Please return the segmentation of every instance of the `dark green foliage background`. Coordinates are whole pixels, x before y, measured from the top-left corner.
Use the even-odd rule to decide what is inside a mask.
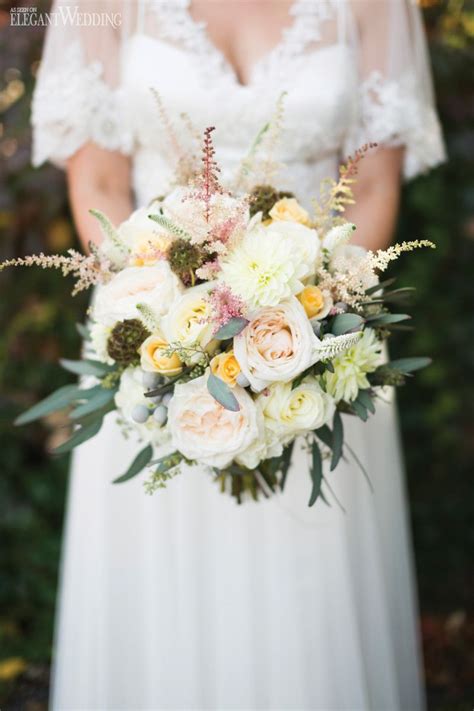
[[[425,10],[440,111],[450,156],[449,163],[405,186],[398,232],[398,239],[431,238],[438,248],[402,258],[393,270],[402,285],[416,285],[418,289],[412,313],[417,330],[396,339],[392,355],[432,355],[435,363],[398,394],[411,504],[422,615],[430,640],[425,649],[432,708],[464,708],[473,689],[474,675],[469,666],[469,653],[461,653],[464,637],[457,638],[455,653],[444,637],[444,625],[433,643],[437,621],[455,612],[469,615],[472,610],[473,571],[468,562],[474,538],[472,487],[474,436],[474,335],[473,304],[474,280],[474,55],[473,50],[474,10],[461,0],[431,1]],[[18,656],[29,665],[47,664],[50,659],[55,596],[68,465],[67,460],[47,457],[47,444],[52,431],[42,424],[16,430],[11,421],[25,407],[69,379],[57,366],[58,356],[77,357],[81,344],[73,323],[82,319],[87,299],[69,296],[69,284],[56,273],[37,270],[15,270],[0,275],[0,441],[0,672],[2,661]],[[0,126],[1,184],[0,201],[1,259],[36,252],[61,251],[74,244],[63,175],[50,165],[37,170],[30,167],[29,109],[34,76],[41,50],[42,30],[10,28],[8,12],[0,10]],[[11,691],[12,681],[0,681],[0,694]]]

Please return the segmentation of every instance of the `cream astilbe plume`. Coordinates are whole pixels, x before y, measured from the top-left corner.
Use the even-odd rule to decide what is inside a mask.
[[[391,261],[395,261],[403,253],[413,251],[419,248],[427,247],[432,249],[436,248],[435,244],[429,240],[414,240],[412,241],[404,242],[391,246],[384,250],[379,250],[375,252],[369,251],[367,255],[370,266],[373,270],[385,271]]]
[[[66,255],[46,255],[42,253],[38,255],[32,255],[21,258],[7,260],[0,264],[0,272],[8,267],[17,266],[38,266],[44,269],[61,269],[63,276],[72,274],[77,281],[72,292],[73,295],[89,288],[94,285],[106,282],[111,275],[108,263],[99,262],[96,254],[83,255],[75,250],[69,249]]]

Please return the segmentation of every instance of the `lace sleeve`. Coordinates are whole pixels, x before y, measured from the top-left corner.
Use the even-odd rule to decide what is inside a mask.
[[[445,152],[439,121],[435,110],[425,36],[419,11],[412,0],[354,0],[355,16],[358,25],[354,32],[359,69],[359,85],[357,103],[344,147],[345,157],[367,142],[375,142],[383,146],[405,146],[404,176],[407,180],[445,160]]]
[[[123,16],[117,0],[55,0],[51,12],[52,22],[48,29],[42,58],[32,102],[33,151],[32,164],[37,166],[48,160],[62,168],[67,159],[85,143],[91,141],[107,149],[128,154],[132,146],[132,136],[126,124],[121,90],[119,84],[121,34],[123,30]],[[87,26],[88,18],[93,13],[100,17],[100,24],[93,27]]]

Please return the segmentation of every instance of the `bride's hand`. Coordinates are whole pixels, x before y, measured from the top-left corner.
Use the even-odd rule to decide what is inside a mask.
[[[92,143],[87,143],[82,147],[67,161],[67,177],[69,197],[75,224],[82,244],[86,252],[90,242],[96,244],[100,243],[102,236],[96,219],[89,214],[89,209],[94,208],[103,211],[114,224],[118,224],[129,217],[132,209],[130,174],[130,160],[120,153],[105,150]]]

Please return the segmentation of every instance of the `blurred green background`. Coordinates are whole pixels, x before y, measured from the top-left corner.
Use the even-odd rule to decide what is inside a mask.
[[[406,239],[425,237],[437,242],[437,250],[424,252],[411,259],[402,259],[392,271],[402,284],[418,286],[413,312],[417,330],[396,339],[394,354],[432,355],[435,363],[399,393],[400,408],[415,544],[429,709],[452,711],[472,708],[474,696],[474,636],[473,609],[474,571],[469,559],[474,539],[472,481],[474,438],[474,134],[474,6],[463,0],[423,0],[424,15],[430,44],[439,108],[449,152],[449,163],[405,186],[398,235]],[[55,437],[61,436],[61,421],[52,421],[17,430],[11,422],[23,408],[68,380],[57,364],[58,356],[77,357],[81,342],[73,324],[82,319],[86,306],[86,298],[69,296],[69,284],[56,273],[39,270],[16,270],[0,275],[0,441],[0,707],[36,711],[46,708],[49,667],[68,460],[48,458],[47,449]],[[9,27],[9,3],[0,10],[0,145],[1,167],[0,216],[0,259],[42,251],[59,252],[75,244],[63,175],[51,166],[34,169],[30,166],[29,103],[41,52],[42,29]]]

